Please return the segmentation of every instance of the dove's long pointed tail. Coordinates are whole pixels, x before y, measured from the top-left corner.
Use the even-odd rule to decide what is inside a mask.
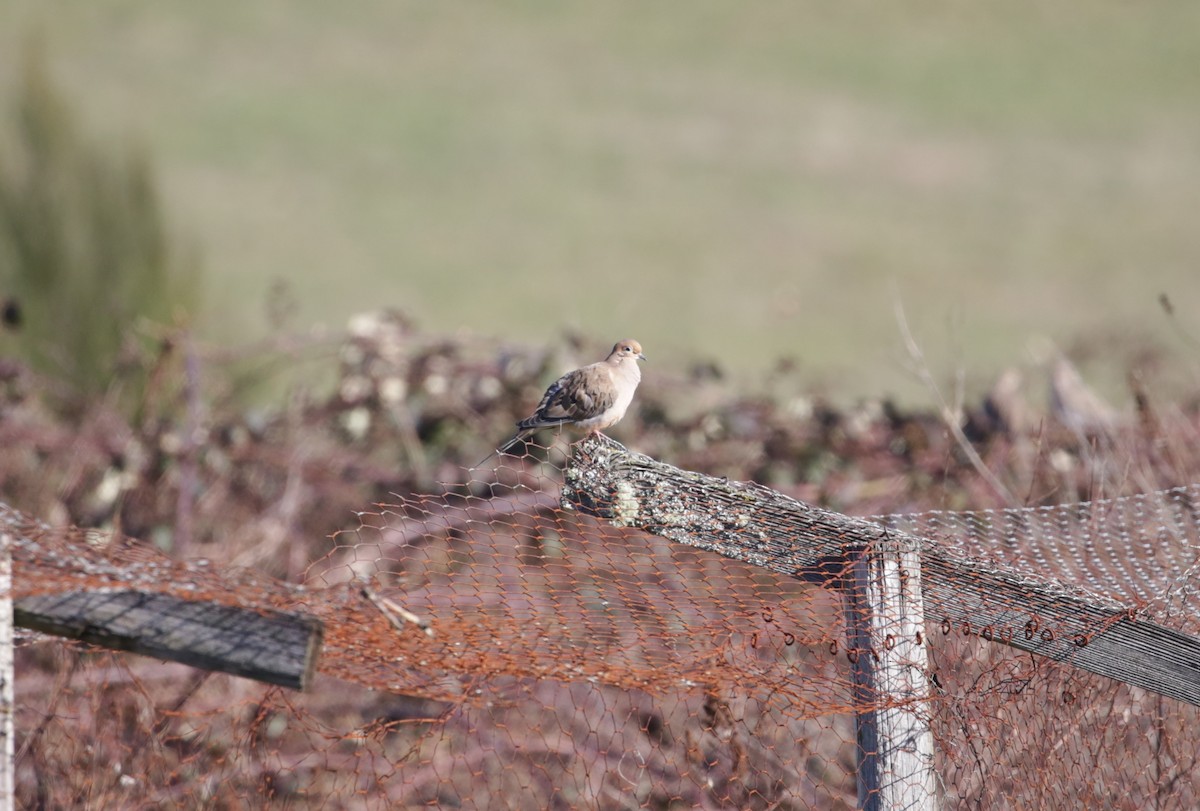
[[[526,429],[519,431],[511,438],[503,443],[472,467],[471,470],[479,468],[482,464],[490,459],[494,456],[502,455],[506,453],[518,443],[532,435],[535,431]]]
[[[499,454],[499,449],[494,450],[469,469],[473,471],[479,468],[487,461],[493,457]]]

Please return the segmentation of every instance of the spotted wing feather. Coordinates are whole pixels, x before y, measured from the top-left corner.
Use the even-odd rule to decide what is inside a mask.
[[[593,365],[565,374],[548,388],[533,415],[517,423],[518,430],[529,430],[582,421],[601,413],[612,406],[616,397],[611,387],[600,385],[599,376],[606,371]]]

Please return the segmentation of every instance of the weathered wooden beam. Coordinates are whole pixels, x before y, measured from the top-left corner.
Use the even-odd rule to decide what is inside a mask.
[[[71,638],[99,646],[174,661],[301,690],[311,684],[323,634],[322,622],[309,616],[272,611],[259,611],[201,601],[190,601],[166,594],[133,590],[96,590],[71,592],[25,597],[14,602],[15,625],[41,632]]]
[[[891,809],[930,811],[938,807],[933,733],[931,724],[929,670],[924,634],[923,605],[917,545],[901,541],[853,552],[847,577],[842,578],[856,728],[858,808],[868,811]]]
[[[566,470],[563,504],[613,522],[797,577],[838,577],[845,569],[849,552],[903,539],[919,545],[927,621],[939,633],[971,634],[1200,706],[1200,639],[1137,618],[1135,608],[1050,579],[1021,575],[981,560],[963,557],[937,542],[892,532],[877,523],[810,506],[757,484],[734,482],[679,469],[629,451],[607,438],[593,437],[576,444]]]

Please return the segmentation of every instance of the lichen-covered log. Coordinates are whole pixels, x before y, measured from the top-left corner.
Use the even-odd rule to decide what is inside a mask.
[[[814,507],[753,483],[734,482],[683,470],[631,451],[600,435],[577,442],[565,473],[563,505],[607,520],[789,575],[836,583],[845,567],[847,551],[866,549],[888,537],[893,542],[903,539],[877,523]],[[1136,618],[1136,608],[1054,580],[1024,575],[982,560],[967,558],[928,538],[902,538],[919,546],[926,617],[930,633],[975,635],[1200,706],[1200,639]]]

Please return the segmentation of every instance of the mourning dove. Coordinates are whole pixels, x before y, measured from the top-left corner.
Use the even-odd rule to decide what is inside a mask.
[[[605,360],[566,373],[549,386],[532,415],[516,423],[517,433],[494,452],[501,455],[540,429],[570,424],[587,430],[589,434],[599,432],[617,423],[625,414],[641,379],[641,371],[637,361],[646,359],[640,344],[633,339],[616,343]]]

